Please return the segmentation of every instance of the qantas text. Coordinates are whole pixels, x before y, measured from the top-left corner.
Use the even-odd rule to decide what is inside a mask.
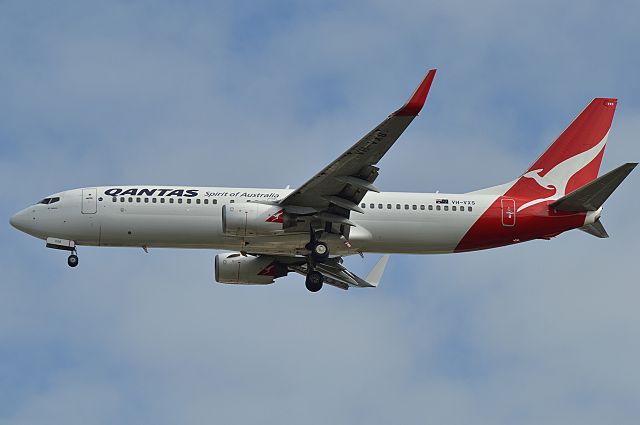
[[[133,196],[161,196],[168,197],[172,196],[181,197],[195,197],[199,196],[199,190],[195,189],[191,189],[145,188],[131,188],[127,189],[119,188],[112,188],[105,190],[104,194],[111,197],[128,195]],[[278,198],[279,194],[272,192],[213,192],[207,191],[202,195],[205,197],[234,197],[257,198]]]

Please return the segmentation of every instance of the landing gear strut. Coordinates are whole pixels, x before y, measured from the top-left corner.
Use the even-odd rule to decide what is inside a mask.
[[[317,292],[322,289],[323,283],[323,275],[319,272],[314,270],[309,272],[306,277],[305,282],[306,288],[311,292]]]
[[[329,257],[329,250],[327,244],[318,240],[319,236],[323,231],[314,231],[312,227],[310,227],[310,242],[306,246],[307,250],[311,251],[311,256],[313,260],[318,261],[322,261]]]
[[[319,238],[322,233],[322,230],[318,231],[314,230],[312,226],[310,226],[310,240],[305,247],[311,252],[307,257],[307,268],[308,272],[306,276],[305,283],[306,288],[311,292],[318,292],[322,287],[324,278],[322,274],[314,269],[315,268],[315,264],[324,262],[329,256],[329,249],[326,243],[319,241]]]

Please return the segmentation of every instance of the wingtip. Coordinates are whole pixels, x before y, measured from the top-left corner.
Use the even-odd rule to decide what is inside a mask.
[[[424,105],[431,86],[436,73],[437,69],[430,69],[422,81],[406,104],[393,114],[397,116],[417,116],[422,109]]]
[[[373,287],[377,287],[379,284],[389,259],[389,254],[385,254],[380,259],[371,271],[365,280]]]

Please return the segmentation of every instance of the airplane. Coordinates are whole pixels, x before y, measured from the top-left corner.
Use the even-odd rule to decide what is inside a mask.
[[[598,178],[599,170],[617,103],[614,98],[595,98],[537,160],[522,175],[504,184],[462,194],[383,192],[374,185],[379,173],[378,163],[423,108],[436,73],[432,68],[426,75],[409,100],[341,155],[297,189],[275,189],[126,185],[78,188],[53,194],[12,216],[9,223],[23,232],[46,241],[46,247],[69,251],[68,266],[78,266],[77,246],[137,247],[200,248],[230,251],[214,256],[214,277],[218,283],[267,285],[291,272],[304,275],[307,290],[317,292],[326,284],[343,289],[378,286],[390,254],[456,253],[493,248],[539,239],[548,240],[570,229],[579,229],[599,238],[609,237],[600,220],[603,204],[638,163],[626,163]],[[343,257],[365,253],[384,253],[367,278],[359,277],[343,266]]]

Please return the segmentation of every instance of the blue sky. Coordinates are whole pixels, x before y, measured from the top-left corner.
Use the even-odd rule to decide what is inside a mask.
[[[0,288],[0,416],[2,424],[221,423],[533,423],[635,424],[639,415],[640,315],[638,311],[638,178],[633,174],[606,205],[603,221],[613,238],[599,241],[577,230],[554,239],[484,252],[444,256],[393,256],[379,289],[344,292],[329,288],[311,297],[299,277],[286,278],[267,288],[238,288],[213,283],[213,251],[81,248],[81,266],[71,271],[64,256],[8,226],[9,215],[50,193],[73,187],[115,184],[157,184],[278,187],[302,183],[405,101],[429,67],[439,68],[426,108],[383,161],[377,185],[384,190],[463,192],[507,181],[526,168],[594,96],[620,98],[602,169],[640,159],[640,81],[639,3],[490,1],[479,6],[460,1],[252,2],[59,2],[4,1],[0,3],[0,196],[3,279]],[[347,259],[352,270],[366,274],[378,256]]]

